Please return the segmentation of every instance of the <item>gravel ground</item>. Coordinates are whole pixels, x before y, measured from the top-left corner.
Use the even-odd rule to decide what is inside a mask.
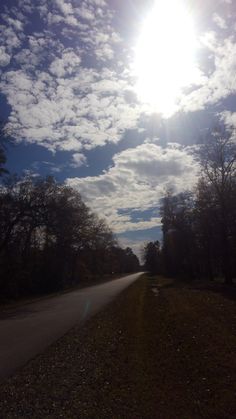
[[[108,307],[90,320],[81,328],[75,328],[0,386],[0,418],[53,418],[140,419],[144,418],[177,419],[193,419],[202,418],[227,419],[236,417],[236,359],[235,355],[236,341],[236,305],[231,294],[224,295],[220,292],[195,285],[177,284],[167,280],[142,278],[127,289]]]

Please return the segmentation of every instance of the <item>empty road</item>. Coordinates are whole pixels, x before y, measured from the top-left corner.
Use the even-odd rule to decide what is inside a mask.
[[[54,297],[43,299],[15,308],[0,311],[0,380],[6,378],[32,358],[43,351],[48,346],[64,334],[75,325],[81,324],[110,302],[124,289],[137,279],[141,273],[137,273],[102,284],[82,289]]]

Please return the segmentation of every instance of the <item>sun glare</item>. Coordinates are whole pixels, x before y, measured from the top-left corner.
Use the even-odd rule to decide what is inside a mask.
[[[190,15],[184,7],[182,0],[156,0],[154,6],[149,15],[143,24],[141,31],[135,50],[134,72],[136,79],[136,89],[139,100],[149,105],[153,111],[161,112],[165,117],[171,116],[176,110],[179,97],[183,88],[189,86],[194,81],[196,74],[195,59],[196,42],[193,21]]]

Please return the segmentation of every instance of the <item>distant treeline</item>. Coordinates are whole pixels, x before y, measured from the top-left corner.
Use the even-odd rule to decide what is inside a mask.
[[[51,177],[40,179],[29,176],[22,179],[6,175],[1,185],[0,192],[0,290],[1,296],[10,297],[16,297],[58,290],[78,284],[82,281],[89,281],[97,277],[119,273],[129,273],[139,270],[139,261],[130,248],[122,249],[118,244],[112,232],[104,220],[99,218],[84,204],[79,193],[70,187],[58,183]],[[1,148],[0,155],[0,173],[5,161],[4,152]]]
[[[192,279],[193,278],[208,278],[212,280],[217,277],[223,277],[226,283],[231,284],[236,275],[236,144],[230,133],[217,129],[210,135],[205,144],[200,147],[197,154],[201,168],[201,175],[197,185],[193,191],[177,194],[167,192],[162,202],[161,208],[163,239],[162,246],[159,241],[147,243],[144,250],[144,257],[147,269],[153,273],[162,273],[166,275]]]

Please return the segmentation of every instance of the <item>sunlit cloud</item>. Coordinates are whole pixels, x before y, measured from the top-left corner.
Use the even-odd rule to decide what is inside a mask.
[[[166,190],[172,188],[176,193],[191,188],[196,182],[199,169],[198,164],[194,159],[193,154],[189,148],[184,148],[177,144],[169,144],[165,147],[149,143],[145,143],[139,146],[125,150],[113,156],[113,166],[108,169],[102,174],[98,176],[90,176],[83,178],[71,178],[66,180],[68,184],[78,189],[87,203],[96,211],[103,214],[116,233],[120,233],[126,231],[130,231],[148,229],[152,228],[160,224],[160,216],[152,217],[148,220],[139,220],[134,222],[129,214],[120,214],[118,210],[126,210],[130,211],[134,209],[146,210],[157,206],[159,201],[163,196]]]
[[[86,156],[81,153],[75,153],[74,152],[72,161],[71,166],[75,168],[79,168],[80,167],[87,164],[87,161]]]

